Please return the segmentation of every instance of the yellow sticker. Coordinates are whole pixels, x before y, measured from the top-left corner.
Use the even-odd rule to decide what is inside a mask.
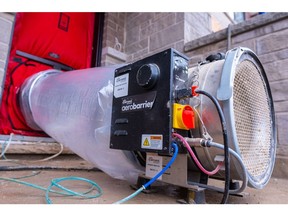
[[[150,146],[148,139],[146,138],[144,141],[143,146]]]
[[[141,148],[145,149],[149,149],[162,150],[163,146],[163,136],[160,134],[142,134],[141,144]]]

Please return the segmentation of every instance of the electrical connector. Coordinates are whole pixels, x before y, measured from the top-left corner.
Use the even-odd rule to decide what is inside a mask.
[[[199,96],[198,92],[197,94],[196,91],[198,87],[199,86],[191,86],[191,88],[187,89],[180,89],[175,91],[175,99],[178,100],[189,98],[195,97]]]
[[[193,97],[191,90],[192,89],[178,89],[180,90],[176,90],[175,93],[175,99],[178,100],[189,98]]]
[[[202,147],[210,147],[211,145],[210,146],[211,140],[203,139],[201,139],[200,144]]]

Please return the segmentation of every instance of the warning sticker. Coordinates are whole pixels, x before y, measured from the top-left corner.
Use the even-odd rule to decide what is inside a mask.
[[[154,134],[144,134],[142,135],[141,144],[141,148],[148,149],[162,150],[163,146],[163,137],[162,135]]]
[[[146,162],[146,166],[145,175],[152,178],[157,174],[163,169],[163,166],[162,157],[157,155],[147,154]],[[161,180],[162,178],[162,174],[158,179]]]
[[[117,98],[125,96],[129,95],[128,94],[128,89],[129,77],[129,73],[126,73],[126,74],[116,77],[115,76],[114,85],[114,97]]]
[[[145,146],[149,147],[150,145],[150,143],[148,139],[146,137],[143,143],[143,146]]]

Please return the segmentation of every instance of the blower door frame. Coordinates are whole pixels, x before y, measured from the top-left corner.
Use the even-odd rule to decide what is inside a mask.
[[[28,13],[24,12],[22,13],[16,13],[11,36],[11,40],[9,46],[9,52],[7,56],[7,61],[5,67],[5,74],[2,81],[1,106],[0,108],[1,116],[0,134],[4,136],[11,133],[25,136],[40,137],[47,136],[45,133],[34,130],[28,127],[25,121],[18,105],[17,94],[24,80],[29,77],[38,72],[53,68],[54,67],[45,63],[46,62],[37,61],[37,58],[49,61],[56,60],[56,64],[66,64],[69,57],[65,57],[66,54],[61,54],[66,60],[62,62],[61,56],[48,51],[47,47],[53,38],[53,34],[57,37],[56,33],[65,36],[69,35],[69,31],[74,32],[80,28],[83,30],[84,39],[87,43],[87,47],[88,57],[83,58],[83,64],[74,64],[75,62],[71,61],[74,69],[83,69],[99,63],[99,57],[98,50],[92,47],[98,46],[102,40],[101,29],[103,30],[103,13],[68,13],[70,12],[60,13],[53,12],[49,13]],[[35,39],[33,43],[29,38],[33,29],[25,27],[25,23],[28,24],[30,14],[32,23],[33,21],[32,16],[53,17],[53,19],[43,20],[43,24],[41,27],[41,22],[35,21],[35,23],[40,29],[38,35],[42,35],[49,34],[49,28],[53,25],[49,22],[55,21],[56,29],[50,31],[50,36],[42,38],[43,52],[39,51],[36,45],[37,43],[37,35],[35,35]],[[86,19],[90,19],[84,27],[79,24]],[[70,51],[68,44],[68,48],[58,49],[62,50],[70,55]],[[30,46],[26,45],[25,40],[30,40]],[[29,55],[36,57],[36,59],[29,59]],[[15,70],[19,70],[20,74],[18,76]],[[19,54],[21,52],[28,55],[24,56]],[[76,34],[72,35],[78,41]],[[17,75],[19,79],[15,80],[15,75]],[[26,36],[22,33],[27,30]],[[19,48],[19,42],[23,44]],[[34,51],[29,50],[31,46]],[[85,33],[85,28],[87,28],[87,33]],[[57,45],[53,45],[57,50]],[[58,31],[54,34],[52,31]],[[74,41],[73,37],[70,41]],[[80,51],[77,47],[76,51]],[[14,71],[13,74],[9,72]],[[91,32],[90,36],[87,35]],[[35,30],[37,30],[34,25]],[[48,38],[47,40],[43,38]],[[68,49],[69,51],[64,51]]]

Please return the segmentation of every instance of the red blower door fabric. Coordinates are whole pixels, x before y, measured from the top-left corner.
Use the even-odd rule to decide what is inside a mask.
[[[47,60],[67,66],[73,69],[82,69],[91,67],[94,31],[95,13],[74,13],[64,12],[66,13],[50,12],[39,13],[34,12],[28,13],[16,13],[13,37],[8,61],[8,65],[4,82],[0,111],[0,134],[9,134],[11,133],[30,136],[46,136],[43,132],[35,131],[28,127],[18,105],[18,93],[25,79],[36,73],[44,70],[53,68],[54,67],[40,60],[43,59]],[[23,56],[21,53],[29,54]],[[30,58],[32,56],[37,58]]]

